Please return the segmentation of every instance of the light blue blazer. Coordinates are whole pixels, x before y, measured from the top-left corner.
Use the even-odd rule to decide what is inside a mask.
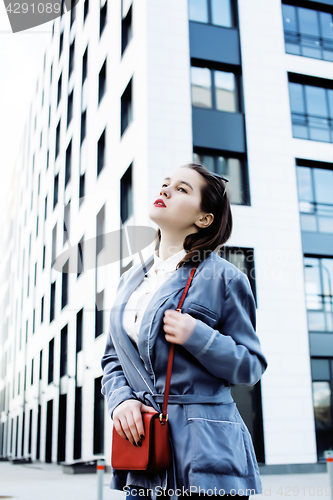
[[[173,451],[173,466],[165,472],[154,474],[142,474],[113,471],[111,488],[123,489],[125,485],[135,485],[160,491],[161,487],[187,489],[193,493],[216,488],[217,493],[248,495],[261,494],[262,487],[256,458],[250,433],[241,417],[230,392],[230,384],[254,386],[268,367],[255,331],[256,323],[256,306],[247,276],[213,251],[197,268],[183,305],[182,313],[187,313],[197,319],[196,327],[187,341],[181,346],[176,344],[171,383],[168,411]],[[101,362],[103,371],[102,392],[106,397],[110,416],[115,408],[125,400],[135,398],[161,412],[169,349],[169,345],[164,336],[163,323],[164,310],[176,309],[193,265],[189,263],[179,269],[156,291],[144,313],[140,328],[137,347],[130,339],[122,326],[124,307],[135,288],[139,285],[154,262],[153,255],[143,264],[137,264],[122,275],[111,312],[105,352]]]

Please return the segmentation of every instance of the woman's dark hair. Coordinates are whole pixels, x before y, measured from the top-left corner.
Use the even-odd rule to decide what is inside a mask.
[[[221,178],[216,176],[200,163],[188,163],[180,168],[190,168],[196,171],[204,177],[205,182],[201,190],[201,203],[200,210],[206,213],[211,213],[215,216],[213,222],[206,228],[200,228],[198,232],[187,235],[184,240],[183,246],[187,253],[181,261],[177,265],[176,269],[189,262],[200,262],[206,259],[210,253],[220,248],[227,242],[231,235],[233,223],[229,195],[226,189],[226,182]],[[161,239],[161,231],[158,229],[155,236],[155,251],[158,250]]]

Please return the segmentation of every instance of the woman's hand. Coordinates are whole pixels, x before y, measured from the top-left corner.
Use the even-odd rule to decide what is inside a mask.
[[[192,333],[195,328],[197,320],[187,313],[183,314],[178,311],[174,310],[166,310],[163,319],[164,323],[165,339],[169,342],[181,345],[185,343]]]
[[[143,421],[141,413],[158,413],[154,408],[146,405],[137,400],[130,399],[123,402],[114,409],[112,417],[113,419],[113,425],[120,436],[129,441],[136,446],[141,446],[144,435],[144,430]]]

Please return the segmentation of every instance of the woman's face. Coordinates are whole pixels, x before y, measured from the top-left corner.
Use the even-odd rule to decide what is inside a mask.
[[[176,170],[161,182],[161,188],[156,192],[149,211],[149,218],[155,222],[161,230],[166,229],[171,229],[181,235],[198,232],[199,228],[203,227],[207,225],[207,220],[202,224],[200,220],[205,214],[200,210],[201,198],[201,189],[205,182],[203,177],[196,171],[188,167],[184,167]],[[164,206],[154,204],[159,199],[163,201]]]

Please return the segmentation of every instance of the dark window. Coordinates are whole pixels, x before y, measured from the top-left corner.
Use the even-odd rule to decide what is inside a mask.
[[[132,121],[133,117],[132,91],[132,79],[131,79],[121,97],[121,135],[124,135],[123,134],[129,125]]]
[[[332,13],[319,11],[313,9],[294,6],[292,5],[282,5],[285,40],[285,48],[287,53],[331,61],[333,61],[333,17]]]
[[[63,309],[68,303],[68,273],[69,261],[68,259],[62,269],[62,293],[61,308]]]
[[[104,291],[100,291],[102,292],[96,294],[96,304],[95,325],[95,336],[96,338],[104,332],[104,323],[103,319],[104,315]]]
[[[196,107],[212,108],[221,111],[225,111],[234,113],[240,111],[238,91],[237,87],[238,87],[237,77],[235,73],[227,71],[222,71],[205,67],[191,66],[191,78],[192,100],[192,105]]]
[[[82,350],[83,332],[83,309],[82,309],[77,313],[76,320],[76,351],[77,353],[81,351]]]
[[[41,424],[41,405],[38,405],[37,422],[37,427],[36,446],[36,459],[39,460],[40,456],[40,442]]]
[[[104,167],[105,166],[106,154],[105,148],[106,144],[105,135],[106,137],[106,129],[104,129],[98,141],[97,150],[98,157],[97,158],[97,176],[99,175],[101,171]]]
[[[43,350],[40,351],[39,364],[39,380],[42,380],[42,375],[43,369],[42,371],[43,365]]]
[[[333,290],[332,286],[333,278],[333,258],[328,258],[313,256],[304,256],[305,287],[308,324],[308,328],[310,332],[333,332]]]
[[[51,119],[51,104],[49,107],[48,123],[48,127],[50,127]]]
[[[131,164],[122,177],[120,183],[120,194],[121,198],[120,201],[121,223],[124,224],[127,220],[133,213],[133,201],[132,178],[132,166]]]
[[[102,34],[107,22],[107,0],[105,0],[105,1],[104,5],[100,8],[100,38]]]
[[[31,409],[29,413],[29,427],[28,444],[28,452],[30,456],[32,449],[32,426],[33,414],[33,410]],[[23,457],[23,452],[22,455]]]
[[[40,137],[40,149],[42,147],[42,143],[43,133],[41,130]]]
[[[58,81],[58,86],[57,101],[57,105],[59,105],[61,99],[62,93],[62,74],[61,74]]]
[[[46,171],[49,167],[49,150],[47,150],[46,165]]]
[[[50,69],[50,83],[52,83],[53,69],[53,65],[51,62]],[[54,30],[54,26],[53,24],[53,28]]]
[[[48,377],[48,384],[52,383],[53,382],[54,372],[54,339],[52,339],[49,343],[49,350]]]
[[[233,0],[189,0],[189,20],[203,23],[207,23],[225,27],[231,27],[235,26],[235,5]]]
[[[333,384],[333,358],[312,358],[311,361],[312,383],[312,393],[314,406],[315,428],[316,434],[317,456],[318,462],[326,462],[325,451],[332,448],[333,442],[333,425],[332,418],[333,410],[332,406]]]
[[[51,284],[50,303],[50,322],[52,322],[54,318],[55,314],[55,297],[56,287],[56,283],[55,281]]]
[[[124,17],[124,15],[123,14],[122,23],[122,54],[123,54],[133,35],[132,20],[132,4]]]
[[[59,174],[56,174],[54,178],[54,192],[53,205],[53,209],[54,209],[58,202],[58,196],[59,178]]]
[[[37,282],[37,261],[35,264],[34,280],[34,286],[36,286]]]
[[[84,237],[82,237],[78,244],[77,264],[77,277],[79,277],[84,270]]]
[[[193,155],[193,160],[204,165],[209,171],[219,174],[228,178],[227,189],[232,204],[249,204],[249,191],[247,187],[246,164],[246,159],[242,156],[236,157],[230,156],[230,152],[226,153],[206,150],[199,148],[195,148]]]
[[[61,377],[67,374],[68,351],[68,325],[65,325],[61,330],[60,354],[60,377]]]
[[[81,453],[82,431],[82,387],[76,387],[75,394],[74,422],[74,454],[72,458],[77,459],[81,458]]]
[[[43,245],[43,257],[42,268],[45,269],[45,265],[46,251],[46,247],[47,246]]]
[[[333,164],[321,162],[314,162],[303,160],[297,160],[297,176],[300,218],[302,231],[311,231],[321,233],[333,234],[333,200],[332,196],[333,190]]]
[[[69,203],[65,205],[64,210],[64,214],[63,239],[63,244],[68,240],[70,232],[70,200]]]
[[[75,20],[76,16],[76,5],[78,0],[72,0],[71,5],[71,11],[70,22],[70,26],[72,26]]]
[[[97,227],[96,248],[96,255],[100,254],[99,253],[104,247],[105,241],[104,243],[105,222],[105,206],[103,206],[97,215]]]
[[[37,214],[36,221],[36,239],[38,236],[39,221],[39,217]]]
[[[67,394],[60,394],[59,397],[59,402],[58,425],[58,435],[57,458],[57,463],[65,461],[66,455],[66,440],[67,418]]]
[[[49,400],[47,403],[46,422],[46,429],[45,450],[45,462],[47,463],[51,463],[52,459],[52,446],[53,438],[52,440],[53,420],[53,400]]]
[[[71,178],[72,160],[72,140],[71,140],[66,150],[66,156],[65,175],[65,189],[67,185]]]
[[[69,53],[69,70],[68,77],[69,79],[74,69],[75,51],[75,39],[74,39],[70,46]],[[73,7],[71,12],[75,11],[75,7],[73,10]]]
[[[87,110],[86,110],[81,113],[81,143],[82,145],[84,138],[85,140],[86,134],[86,126]]]
[[[63,49],[63,31],[60,35],[59,44],[59,59],[60,59]]]
[[[44,295],[41,299],[41,320],[40,318],[41,324],[44,320]]]
[[[84,3],[84,21],[85,21],[89,11],[89,0],[85,0]]]
[[[68,98],[67,109],[67,128],[70,123],[73,117],[73,98],[74,90],[69,94]]]
[[[59,154],[60,148],[60,136],[61,126],[61,122],[60,119],[56,129],[56,136],[55,153],[55,158],[56,160]]]
[[[101,393],[101,377],[95,379],[94,402],[94,428],[93,451],[94,454],[104,454],[104,397]]]
[[[293,137],[326,142],[333,142],[333,89],[328,87],[333,85],[331,80],[324,81],[320,79],[305,77],[303,83],[301,76],[289,74],[289,89],[291,110]],[[319,85],[327,82],[327,89]],[[315,86],[316,81],[320,84]]]
[[[256,296],[255,279],[254,255],[254,251],[250,248],[230,247],[224,247],[219,251],[219,255],[227,260],[236,266],[240,270],[248,277],[255,300],[257,302]]]
[[[81,174],[83,175],[80,175],[79,195],[79,207],[84,200],[85,192],[85,174]]]
[[[85,81],[87,77],[88,71],[88,45],[84,53],[82,61],[82,86]]]
[[[107,82],[106,83],[107,73],[107,60],[105,60],[101,69],[99,73],[99,91],[98,102],[100,103],[104,95],[105,95]]]
[[[32,386],[34,382],[34,359],[32,359],[31,362],[31,378],[30,382]]]
[[[47,201],[48,197],[46,195],[45,199],[44,208],[44,220],[48,219],[47,218]]]

